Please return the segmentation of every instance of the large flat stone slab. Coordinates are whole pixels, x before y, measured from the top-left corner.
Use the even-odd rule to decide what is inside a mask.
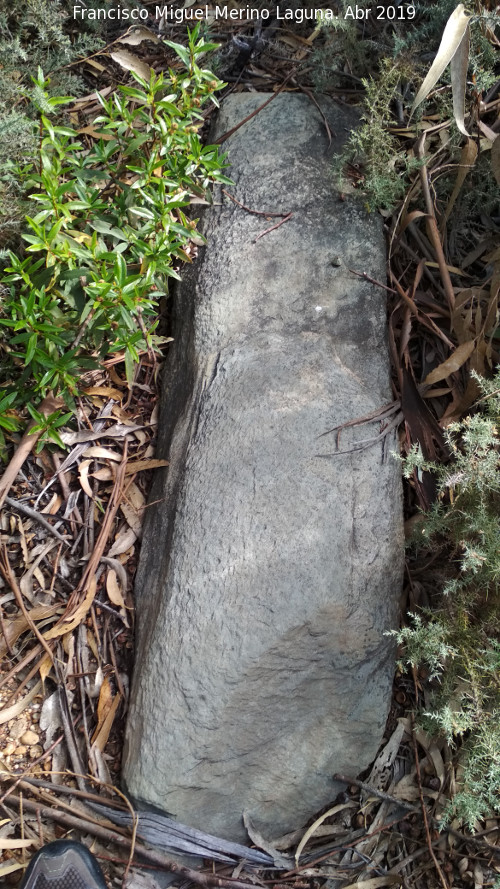
[[[203,219],[209,247],[185,275],[175,299],[175,340],[165,373],[158,453],[171,461],[168,470],[157,474],[147,515],[137,582],[138,642],[123,769],[126,786],[135,797],[175,814],[179,820],[228,839],[244,839],[243,810],[268,838],[296,828],[336,795],[333,772],[357,773],[369,764],[380,742],[388,710],[394,665],[392,643],[384,633],[395,625],[403,562],[400,470],[389,453],[394,441],[335,457],[334,435],[321,435],[334,426],[370,412],[390,400],[384,291],[349,272],[350,268],[384,280],[385,250],[380,217],[367,215],[357,201],[338,199],[330,161],[355,121],[353,113],[325,99],[320,102],[336,138],[330,148],[321,114],[304,94],[281,94],[226,141],[235,186],[226,189],[250,209],[293,214],[290,220],[257,240],[257,236],[279,220],[247,213],[222,193]],[[224,100],[215,136],[223,135],[264,101],[265,95],[239,94]],[[343,432],[342,448],[379,431],[375,425]]]

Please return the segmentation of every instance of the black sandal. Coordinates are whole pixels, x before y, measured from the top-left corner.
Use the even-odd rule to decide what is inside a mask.
[[[35,854],[28,867],[19,889],[107,889],[103,874],[97,861],[89,850],[82,843],[66,840],[52,842],[43,847]]]

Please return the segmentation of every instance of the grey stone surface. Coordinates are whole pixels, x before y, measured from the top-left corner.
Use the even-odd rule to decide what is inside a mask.
[[[226,141],[234,186],[227,189],[249,208],[293,214],[291,219],[256,241],[258,235],[279,220],[250,214],[221,194],[203,219],[209,247],[185,275],[175,299],[175,340],[165,374],[158,453],[170,460],[169,470],[157,474],[147,515],[137,582],[138,644],[122,776],[132,796],[175,814],[181,821],[225,838],[244,840],[243,810],[262,833],[271,838],[296,828],[336,795],[332,772],[356,773],[369,764],[380,743],[390,701],[394,650],[384,632],[395,625],[403,556],[399,465],[390,455],[393,439],[365,450],[334,457],[335,436],[320,436],[332,427],[371,411],[390,400],[384,291],[349,272],[349,268],[384,279],[385,251],[380,217],[368,216],[354,199],[340,200],[331,173],[331,159],[355,121],[350,111],[321,99],[335,137],[330,149],[321,115],[305,95],[281,94]],[[263,95],[239,94],[224,100],[215,135],[224,134],[265,100]],[[344,431],[341,447],[378,433],[378,424]]]

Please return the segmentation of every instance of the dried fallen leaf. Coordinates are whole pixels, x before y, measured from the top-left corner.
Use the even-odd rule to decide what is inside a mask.
[[[126,499],[120,503],[120,508],[128,524],[132,529],[139,539],[142,532],[143,513],[145,504],[145,498],[138,486],[132,483],[127,490]]]
[[[84,394],[87,396],[103,396],[117,400],[120,403],[124,395],[119,390],[109,386],[96,386],[84,390]]]
[[[160,42],[159,38],[151,30],[144,26],[133,26],[121,37],[117,39],[119,43],[133,46],[138,45],[145,40],[149,40],[156,43]]]
[[[20,715],[36,696],[41,691],[42,685],[41,681],[38,681],[28,694],[11,706],[0,711],[0,725],[10,721]]]
[[[109,54],[112,60],[126,70],[134,72],[145,81],[149,81],[152,70],[149,66],[138,57],[127,50],[123,50],[119,49],[114,51]]]
[[[13,646],[19,637],[29,628],[29,624],[24,615],[22,615],[6,622],[4,617],[5,631],[9,645]],[[36,607],[27,612],[31,621],[38,624],[43,620],[53,617],[57,611],[61,609],[61,605],[45,605]],[[4,637],[0,639],[0,658],[4,657],[7,651]]]
[[[110,141],[115,137],[110,134],[101,132],[97,130],[93,126],[89,125],[79,129],[78,132],[79,134],[88,135],[97,140]]]
[[[105,677],[102,683],[97,708],[98,727],[103,723],[111,707],[113,699],[113,696],[110,682],[108,677]]]
[[[92,745],[102,752],[106,746],[117,710],[121,700],[121,696],[118,692],[114,698],[104,719],[101,725],[98,726],[92,740]]]
[[[133,530],[129,527],[122,530],[117,536],[111,548],[108,553],[108,557],[113,557],[124,553],[131,548],[137,539],[137,536]]]
[[[0,850],[21,849],[26,848],[34,843],[36,839],[18,839],[4,838],[0,837]]]
[[[18,862],[13,863],[5,865],[0,865],[0,877],[5,876],[12,873],[25,867],[24,863]]]
[[[143,471],[167,466],[169,465],[169,461],[161,459],[156,459],[144,459],[131,462],[127,464],[126,471],[126,475],[133,474]]]
[[[46,514],[53,515],[57,513],[62,503],[62,499],[60,495],[54,492],[48,504],[40,510],[41,514]]]
[[[44,636],[47,641],[72,632],[83,620],[86,616],[94,600],[97,587],[97,583],[94,575],[89,581],[86,595],[84,599],[68,619],[61,621],[48,631]]]
[[[462,41],[467,38],[469,22],[469,17],[465,12],[465,6],[461,3],[456,8],[447,21],[436,57],[416,96],[411,109],[410,117],[416,109],[427,97],[436,84],[457,51]]]
[[[401,877],[396,874],[389,874],[389,873],[383,876],[372,878],[362,881],[357,881],[348,885],[343,887],[343,889],[382,889],[382,887],[391,886],[395,885],[396,883],[401,884]]]
[[[92,460],[86,459],[80,463],[78,469],[80,485],[89,498],[93,500],[93,493],[88,481],[88,475]]]
[[[453,107],[454,116],[457,127],[463,135],[469,136],[464,124],[465,110],[465,97],[469,59],[470,37],[470,30],[467,24],[462,38],[451,60],[450,68],[451,76]]]
[[[127,425],[118,423],[113,426],[105,430],[101,429],[94,431],[64,432],[60,433],[61,440],[69,446],[89,441],[94,441],[103,438],[121,438],[145,427],[137,425]]]
[[[121,462],[122,456],[118,453],[106,448],[98,446],[91,446],[85,450],[82,456],[86,458],[91,458],[105,460],[111,460],[117,462]]]
[[[109,600],[117,607],[125,609],[125,602],[118,582],[116,570],[110,569],[108,572],[106,580],[106,588]]]
[[[39,674],[43,685],[45,682],[45,680],[52,670],[53,664],[52,658],[47,654],[45,654],[39,663]]]
[[[424,381],[424,385],[431,385],[444,379],[459,370],[468,359],[472,353],[475,347],[475,341],[471,340],[463,343],[456,348],[450,357],[428,374]]]
[[[346,803],[338,804],[323,814],[317,819],[314,822],[305,832],[298,845],[295,854],[295,861],[297,868],[299,863],[299,859],[302,852],[307,843],[321,825],[323,821],[346,808],[351,806],[353,804],[348,802]]]

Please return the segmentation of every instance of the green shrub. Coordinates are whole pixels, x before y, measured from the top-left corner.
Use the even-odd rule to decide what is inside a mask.
[[[435,610],[413,617],[412,624],[399,631],[398,640],[404,647],[404,661],[413,665],[426,664],[434,681],[432,703],[423,716],[426,728],[441,732],[451,744],[461,740],[460,758],[463,769],[460,789],[447,810],[446,818],[459,817],[473,830],[476,820],[500,809],[500,445],[500,370],[491,382],[480,381],[484,396],[478,404],[476,413],[448,429],[446,439],[452,456],[447,466],[427,463],[415,449],[404,464],[408,477],[416,467],[434,472],[438,480],[440,496],[420,527],[418,548],[432,546],[440,550],[443,565],[448,565],[448,577],[442,588]]]
[[[104,46],[104,40],[93,29],[93,23],[83,22],[76,32],[73,23],[71,0],[11,0],[0,11],[0,245],[15,242],[25,212],[23,192],[12,170],[12,163],[22,164],[32,162],[36,156],[38,140],[37,119],[37,87],[32,84],[30,75],[35,75],[39,66],[51,78],[46,87],[50,96],[69,94],[77,96],[88,90],[84,82],[67,64]]]
[[[202,147],[199,135],[201,105],[223,84],[197,65],[196,58],[213,47],[198,38],[197,28],[189,36],[189,48],[171,44],[187,68],[186,73],[152,74],[149,84],[136,76],[137,86],[121,88],[107,100],[101,97],[102,113],[93,124],[100,137],[87,149],[73,128],[55,123],[45,111],[40,114],[40,140],[37,164],[24,166],[19,172],[32,208],[23,238],[27,245],[24,257],[8,251],[8,263],[0,279],[3,294],[0,327],[3,336],[0,380],[4,393],[0,409],[0,426],[12,430],[26,410],[43,426],[44,421],[37,408],[48,392],[63,398],[71,415],[82,374],[112,355],[123,352],[127,377],[131,383],[140,351],[158,349],[163,339],[156,335],[158,298],[166,292],[168,277],[179,277],[174,267],[189,257],[185,249],[196,235],[196,224],[184,214],[193,197],[205,198],[210,182],[227,180],[221,173],[224,163],[215,147]],[[45,108],[53,112],[69,99],[49,96],[41,71],[35,82]],[[59,411],[44,426],[55,441],[61,416]]]
[[[325,42],[314,54],[312,60],[316,81],[325,90],[329,83],[353,85],[344,79],[354,72],[364,88],[361,126],[352,132],[343,153],[336,160],[340,188],[344,188],[346,164],[356,163],[362,174],[357,186],[365,196],[368,209],[393,210],[406,194],[414,174],[420,165],[413,152],[415,132],[409,131],[406,138],[393,131],[404,126],[420,78],[426,74],[430,65],[429,50],[437,52],[447,20],[458,4],[455,0],[442,0],[424,5],[419,3],[412,4],[417,13],[414,19],[403,22],[399,21],[366,29],[352,19],[344,19],[346,0],[341,0],[339,17],[324,24]],[[500,17],[483,9],[477,14],[473,4],[469,4],[470,22],[469,83],[467,99],[469,107],[497,81],[494,34],[500,22]],[[432,113],[443,121],[453,116],[449,66],[441,77],[448,89],[434,91],[426,106],[428,111],[432,100]],[[452,126],[450,152],[458,160],[462,135]],[[473,169],[469,178],[469,190],[481,190],[483,181],[481,172]],[[400,110],[401,121],[396,115],[397,106]]]

